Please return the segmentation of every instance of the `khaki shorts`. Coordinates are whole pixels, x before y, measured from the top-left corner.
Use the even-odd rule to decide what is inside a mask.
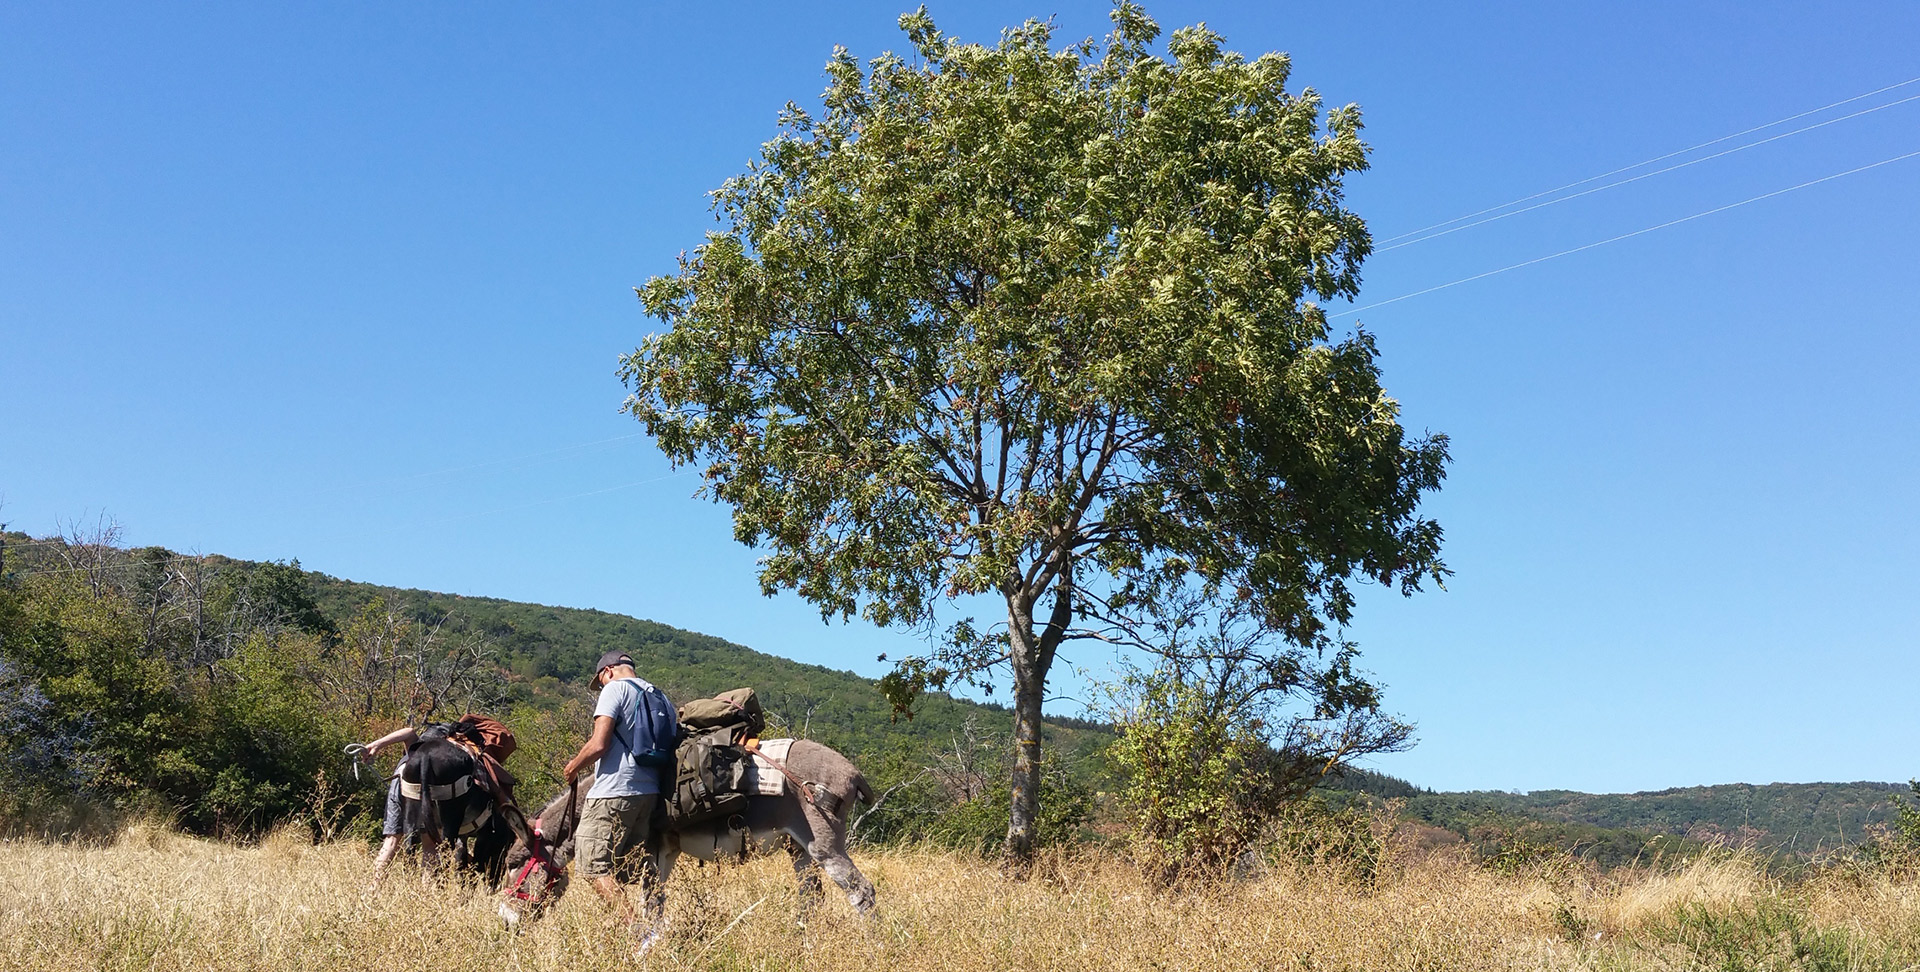
[[[586,799],[576,834],[576,860],[580,861],[581,874],[590,879],[616,874],[626,881],[639,872],[637,856],[643,854],[654,807],[659,798],[655,793]]]

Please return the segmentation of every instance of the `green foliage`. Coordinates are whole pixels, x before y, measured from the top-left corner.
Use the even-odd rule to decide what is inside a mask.
[[[1887,875],[1898,880],[1912,880],[1920,877],[1920,811],[1911,800],[1894,799],[1889,801],[1894,813],[1893,822],[1870,829],[1867,839],[1838,861],[1841,866]],[[1920,779],[1908,783],[1913,796],[1920,796]]]
[[[1239,599],[1224,604],[1208,587],[1177,582],[1142,585],[1128,603],[1130,640],[1156,661],[1152,671],[1133,670],[1118,689],[1123,737],[1110,756],[1129,782],[1122,796],[1134,823],[1137,855],[1162,884],[1194,876],[1217,876],[1254,841],[1283,803],[1302,796],[1348,759],[1405,748],[1412,727],[1380,712],[1377,690],[1354,669],[1355,649],[1349,643],[1309,650],[1279,638],[1269,622]]]
[[[1321,780],[1319,786],[1328,791],[1365,794],[1380,799],[1408,799],[1433,792],[1418,787],[1411,783],[1389,775],[1352,766],[1342,765],[1334,768]]]
[[[1804,902],[1785,896],[1760,896],[1728,905],[1713,905],[1697,902],[1680,905],[1670,917],[1656,923],[1647,937],[1680,945],[1692,954],[1693,967],[1739,972],[1831,972],[1884,966],[1856,953],[1855,942],[1844,928],[1817,928]]]
[[[1552,868],[1575,862],[1605,869],[1684,858],[1707,846],[1682,834],[1661,834],[1653,830],[1601,825],[1581,820],[1564,820],[1546,816],[1501,798],[1516,795],[1492,793],[1438,793],[1424,791],[1403,799],[1401,812],[1409,818],[1458,834],[1486,866],[1505,873]]]
[[[861,767],[878,796],[877,804],[854,816],[852,835],[860,843],[926,844],[984,854],[1002,843],[1011,802],[1009,733],[1004,721],[989,722],[976,713],[949,735],[946,745],[930,748],[911,738],[896,738],[886,749],[868,755]],[[1040,847],[1091,840],[1097,786],[1102,777],[1101,760],[1078,754],[1055,729],[1049,731],[1049,750],[1041,772],[1042,801],[1035,838]]]
[[[1496,873],[1511,875],[1533,872],[1560,870],[1573,862],[1572,852],[1536,829],[1524,825],[1511,828],[1489,828],[1490,832],[1483,832],[1475,848],[1480,851],[1483,865]]]
[[[1910,802],[1896,799],[1892,804],[1896,813],[1896,820],[1891,832],[1895,840],[1920,852],[1920,809]],[[1920,796],[1920,780],[1909,781],[1909,788],[1915,796]]]
[[[1317,794],[1289,802],[1277,813],[1266,848],[1273,859],[1292,866],[1309,868],[1363,884],[1376,882],[1388,857],[1388,846],[1383,834],[1393,814],[1393,808],[1332,801]]]
[[[859,759],[878,758],[902,743],[921,762],[975,719],[980,730],[1004,740],[1011,736],[1013,718],[1004,707],[977,703],[939,693],[926,696],[910,720],[898,718],[872,679],[767,653],[661,623],[604,612],[378,586],[307,573],[314,595],[330,617],[351,617],[377,598],[387,610],[420,626],[438,627],[444,639],[484,639],[493,652],[490,661],[508,706],[557,713],[575,705],[590,710],[593,694],[585,679],[592,664],[606,650],[628,651],[641,674],[677,700],[707,697],[741,686],[754,686],[768,710],[771,735],[812,738]],[[1048,746],[1064,747],[1063,763],[1083,775],[1093,770],[1088,755],[1104,747],[1113,735],[1103,724],[1073,719],[1050,719],[1046,727]],[[515,766],[532,765],[526,756],[515,756]]]
[[[1273,771],[1274,755],[1256,722],[1235,711],[1216,708],[1207,690],[1162,672],[1134,674],[1128,687],[1130,705],[1120,721],[1121,735],[1108,754],[1124,780],[1119,799],[1131,828],[1135,856],[1153,883],[1165,886],[1188,880],[1219,879],[1264,833],[1287,795],[1281,779]]]
[[[12,733],[11,750],[64,749],[66,766],[43,765],[6,811],[16,825],[34,826],[31,819],[66,804],[155,805],[197,831],[252,834],[303,809],[314,777],[330,768],[346,735],[332,722],[301,670],[301,658],[320,654],[319,638],[296,629],[262,626],[246,635],[232,655],[211,659],[195,652],[186,624],[155,625],[154,591],[136,580],[126,586],[97,586],[71,574],[32,577],[0,593],[12,606],[0,635],[0,660],[47,701],[44,712],[29,734]]]
[[[682,701],[746,684],[758,687],[771,706],[772,733],[818,739],[862,761],[889,753],[907,777],[922,770],[941,741],[975,729],[998,772],[1003,774],[1012,719],[1005,709],[932,695],[915,720],[896,723],[872,680],[763,654],[710,637],[617,615],[356,584],[286,566],[99,548],[88,553],[98,570],[70,570],[57,545],[35,558],[9,552],[15,579],[0,583],[0,828],[72,834],[113,809],[159,813],[197,831],[245,836],[300,818],[324,834],[376,833],[383,794],[373,776],[355,784],[339,748],[403,724],[475,710],[497,715],[516,731],[520,749],[509,762],[522,796],[536,802],[560,788],[557,770],[586,737],[593,693],[575,673],[611,646],[629,650],[644,671]],[[1061,752],[1048,774],[1050,792],[1065,794],[1045,824],[1047,840],[1065,839],[1084,815],[1097,765],[1090,757],[1112,734],[1097,723],[1066,720],[1048,727],[1048,742]],[[964,815],[1006,810],[1005,786],[934,835],[895,825],[899,838],[969,844]],[[207,570],[199,595],[153,604],[158,588],[139,579],[159,571],[183,574]],[[917,803],[933,821],[970,801],[934,788]],[[174,620],[155,627],[143,622],[157,613]],[[887,833],[883,813],[869,831]],[[875,785],[894,782],[883,770]]]
[[[1343,178],[1367,166],[1356,107],[1325,109],[1313,90],[1289,91],[1286,56],[1240,57],[1203,26],[1175,31],[1156,55],[1160,29],[1138,6],[1118,4],[1106,40],[1055,47],[1051,24],[1032,20],[987,47],[942,35],[924,9],[900,19],[916,56],[834,54],[818,116],[790,103],[756,164],[713,194],[722,228],[639,294],[647,312],[669,325],[622,360],[628,407],[675,464],[699,463],[707,495],[732,507],[735,538],[762,549],[762,588],[794,590],[832,615],[932,629],[940,605],[985,593],[1005,600],[1005,627],[956,624],[929,657],[903,660],[885,686],[903,709],[923,690],[1010,671],[1017,719],[1011,849],[1030,843],[1045,683],[1056,653],[1145,577],[1177,573],[1246,601],[1292,644],[1318,646],[1351,617],[1355,576],[1409,591],[1442,574],[1439,527],[1415,509],[1444,476],[1445,438],[1409,438],[1381,384],[1371,335],[1334,333],[1313,298],[1354,297],[1370,242],[1363,221],[1342,206]]]
[[[986,795],[942,806],[937,795],[931,802],[937,811],[901,822],[893,831],[874,835],[877,840],[906,843],[922,843],[984,855],[998,851],[1004,838],[1011,800],[1011,791],[1003,772]],[[1091,789],[1081,780],[1053,765],[1043,767],[1040,808],[1036,829],[1036,845],[1041,847],[1065,845],[1085,841],[1093,803]]]
[[[1894,818],[1898,785],[1863,783],[1768,784],[1732,784],[1627,794],[1591,794],[1557,790],[1511,793],[1492,791],[1417,794],[1408,799],[1407,812],[1422,820],[1473,839],[1477,829],[1491,824],[1508,829],[1523,825],[1554,834],[1549,841],[1611,866],[1643,856],[1641,849],[1654,834],[1665,835],[1669,855],[1678,847],[1714,843],[1745,847],[1776,857],[1814,857],[1862,842],[1874,825]]]

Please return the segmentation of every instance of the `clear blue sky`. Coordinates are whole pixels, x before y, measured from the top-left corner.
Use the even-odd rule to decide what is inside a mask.
[[[763,599],[723,511],[697,501],[619,409],[616,357],[650,329],[629,288],[663,271],[712,224],[703,193],[745,167],[786,101],[814,99],[834,43],[865,57],[900,46],[896,3],[759,5],[4,4],[0,25],[0,519],[36,534],[105,511],[134,543],[302,563],[353,579],[634,613],[801,659],[878,675],[877,652],[912,650],[902,634],[825,625],[797,598]],[[1370,594],[1355,632],[1394,709],[1421,724],[1421,745],[1378,766],[1435,788],[1630,790],[1726,781],[1903,780],[1919,774],[1920,603],[1912,576],[1920,535],[1920,159],[1908,159],[1536,265],[1363,311],[1409,421],[1453,436],[1453,473],[1430,508],[1448,530],[1449,590],[1413,598]],[[1382,239],[1920,76],[1920,6],[1881,4],[1309,4],[1164,2],[1148,9],[1166,28],[1206,20],[1240,52],[1290,51],[1297,82],[1365,109],[1375,168],[1351,184],[1351,200]],[[1374,257],[1362,306],[1648,227],[1920,149],[1920,100]],[[1106,31],[1104,3],[933,5],[943,29],[977,40],[1030,16],[1056,15],[1063,41]],[[1919,94],[1918,83],[1719,146],[1717,150]]]

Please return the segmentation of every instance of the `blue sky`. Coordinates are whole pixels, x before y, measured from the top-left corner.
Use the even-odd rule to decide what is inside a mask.
[[[134,543],[302,563],[352,579],[628,612],[870,676],[914,642],[898,633],[823,624],[803,601],[759,596],[750,552],[620,413],[615,358],[651,329],[630,292],[712,226],[704,194],[748,163],[786,101],[815,98],[833,44],[865,57],[906,46],[893,24],[903,4],[629,5],[20,5],[0,9],[0,522],[41,534],[63,519],[113,515]],[[1904,780],[1917,774],[1920,607],[1909,571],[1920,539],[1920,157],[1881,166],[1582,252],[1363,311],[1408,422],[1453,437],[1452,477],[1428,508],[1448,530],[1449,589],[1408,599],[1373,591],[1354,630],[1394,709],[1421,724],[1421,745],[1377,766],[1435,788],[1628,790],[1731,781]],[[1206,21],[1240,52],[1290,51],[1297,83],[1365,109],[1375,169],[1350,183],[1350,200],[1383,239],[1920,76],[1920,8],[1910,4],[1288,4],[1152,3],[1163,27]],[[1379,254],[1367,265],[1363,306],[1920,151],[1916,83],[1672,160],[1682,161],[1868,108],[1876,111],[1620,187]],[[1105,3],[932,5],[944,30],[977,40],[1030,16],[1055,16],[1063,41],[1106,31]]]

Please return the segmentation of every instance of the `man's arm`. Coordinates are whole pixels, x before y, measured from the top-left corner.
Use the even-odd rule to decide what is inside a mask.
[[[570,785],[575,780],[580,769],[597,760],[610,748],[614,732],[614,720],[612,716],[599,715],[594,718],[594,724],[592,734],[576,755],[568,762],[563,770],[563,776]]]
[[[418,731],[409,726],[404,726],[365,745],[366,755],[372,757],[377,754],[379,750],[395,743],[406,743],[410,744],[419,741]]]

